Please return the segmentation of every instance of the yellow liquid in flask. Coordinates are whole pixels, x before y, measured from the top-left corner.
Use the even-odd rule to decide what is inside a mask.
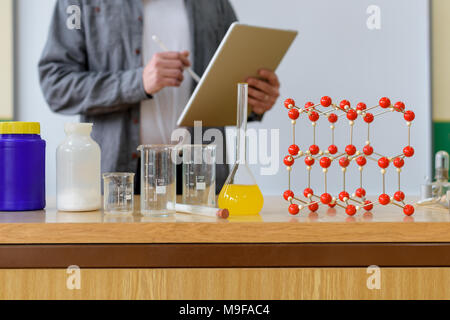
[[[220,209],[228,209],[231,216],[239,216],[258,215],[262,209],[264,204],[264,199],[258,185],[241,185],[229,184],[224,186],[219,196],[218,202]]]

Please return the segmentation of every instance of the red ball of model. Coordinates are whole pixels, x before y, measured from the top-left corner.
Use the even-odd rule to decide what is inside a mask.
[[[325,193],[323,194],[322,194],[320,198],[322,203],[325,204],[330,204],[332,201],[332,197],[329,193]]]
[[[353,121],[357,119],[358,115],[356,111],[352,109],[350,109],[347,113],[347,118],[348,120]]]
[[[394,106],[394,109],[400,112],[404,111],[405,109],[405,104],[403,102],[399,101],[400,102],[396,102]]]
[[[398,191],[394,194],[394,198],[395,200],[400,202],[404,200],[405,199],[405,195],[402,191]]]
[[[356,161],[357,164],[362,167],[363,165],[364,167],[367,163],[367,161],[365,157],[361,156],[357,158]]]
[[[293,157],[291,156],[286,156],[284,159],[284,164],[287,166],[291,166],[293,165],[295,161]]]
[[[415,211],[413,206],[411,205],[406,205],[403,210],[404,214],[408,216],[410,216],[414,214],[414,210]]]
[[[339,105],[342,110],[345,110],[351,107],[351,105],[349,101],[347,100],[343,100],[339,103],[341,104]]]
[[[314,106],[314,103],[312,102],[307,102],[304,107],[304,109],[308,110]]]
[[[293,191],[289,190],[285,191],[283,194],[283,198],[287,201],[289,201],[289,198],[293,198],[294,196],[294,195]]]
[[[309,150],[312,155],[316,155],[320,152],[320,148],[316,145],[311,145],[309,149]]]
[[[296,215],[298,214],[300,210],[299,211],[299,206],[296,204],[291,204],[289,207],[289,213],[292,215]]]
[[[373,208],[373,204],[370,200],[366,200],[364,203],[364,207],[363,208],[367,211],[371,211]]]
[[[336,145],[332,145],[330,146],[329,146],[328,150],[330,154],[334,155],[335,154],[338,152],[338,149]]]
[[[380,99],[379,103],[380,107],[385,108],[389,108],[391,106],[391,102],[389,98],[385,97],[384,97]]]
[[[365,103],[361,102],[357,104],[356,110],[362,111],[366,110],[367,107]]]
[[[380,195],[378,201],[379,199],[380,204],[384,205],[388,205],[390,203],[390,199],[389,195],[385,194],[381,194],[383,195]]]
[[[309,198],[310,195],[314,195],[314,193],[312,189],[310,188],[306,188],[303,193],[306,198]]]
[[[293,120],[297,120],[298,119],[300,114],[298,110],[294,108],[293,108],[289,110],[288,114],[289,118]]]
[[[308,206],[309,210],[312,212],[316,212],[319,208],[319,207],[318,203],[312,203],[312,204]]]
[[[338,116],[335,114],[333,113],[328,116],[328,121],[331,123],[336,123],[338,120]]]
[[[367,123],[372,123],[374,120],[374,115],[371,113],[367,113],[364,117],[364,121]]]
[[[331,162],[330,158],[326,157],[324,157],[320,159],[320,166],[323,168],[329,168],[331,164]]]
[[[288,151],[290,155],[294,156],[298,155],[298,154],[300,150],[298,146],[294,144],[289,147]]]
[[[327,205],[331,208],[334,208],[336,205],[335,201],[334,203],[330,203]]]
[[[349,159],[346,157],[342,157],[339,161],[340,166],[344,168],[348,167],[350,163]]]
[[[403,159],[399,157],[395,158],[393,162],[394,166],[398,168],[402,168],[403,167],[405,163]]]
[[[353,145],[348,145],[347,147],[346,145],[345,151],[349,156],[353,156],[356,152],[357,151],[355,146]]]
[[[305,164],[308,166],[313,166],[315,162],[315,159],[309,156],[305,158]]]
[[[294,100],[289,98],[290,99],[286,99],[284,103],[285,107],[288,109],[290,109],[294,107],[295,106],[295,102]]]
[[[407,157],[411,157],[413,156],[415,152],[413,147],[409,146],[408,146],[403,149],[404,156],[405,155]]]
[[[368,156],[372,155],[374,151],[373,147],[369,145],[366,145],[363,149],[364,154]]]
[[[339,199],[344,202],[348,200],[349,200],[350,196],[348,192],[344,191],[342,191],[339,195]]]
[[[384,169],[388,168],[390,163],[389,159],[385,158],[387,157],[383,157],[379,159],[378,162],[379,167],[383,168]]]
[[[357,211],[355,206],[350,204],[351,205],[348,205],[346,209],[346,213],[350,216],[352,216],[356,214],[356,210]]]
[[[309,116],[309,118],[312,122],[316,122],[320,118],[318,113],[314,111],[312,111]]]
[[[366,192],[365,189],[361,188],[358,188],[355,192],[355,194],[358,198],[362,198],[366,196]]]
[[[329,107],[332,103],[332,99],[330,97],[326,96],[325,96],[321,98],[321,105],[324,107]]]
[[[406,111],[404,115],[404,119],[409,122],[412,122],[415,118],[415,113],[412,111]]]

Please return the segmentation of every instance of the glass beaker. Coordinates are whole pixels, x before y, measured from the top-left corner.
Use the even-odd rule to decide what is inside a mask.
[[[185,204],[205,206],[215,206],[216,200],[215,188],[216,188],[216,145],[185,145],[182,147],[183,153],[183,203]]]
[[[103,173],[104,187],[104,214],[133,214],[134,210],[134,173]]]
[[[237,125],[236,154],[236,161],[226,182],[219,196],[219,207],[222,209],[228,209],[231,216],[257,215],[262,210],[264,203],[264,199],[254,177],[247,164],[246,136],[248,113],[248,84],[242,83],[238,85],[238,102]]]
[[[176,199],[176,164],[177,150],[174,146],[166,145],[146,145],[138,148],[141,153],[141,214],[145,216],[162,217],[166,217],[176,213],[175,209]]]

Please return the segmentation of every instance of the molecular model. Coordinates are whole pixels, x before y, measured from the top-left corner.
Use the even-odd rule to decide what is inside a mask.
[[[320,204],[327,205],[332,208],[336,206],[343,208],[348,215],[352,216],[362,209],[370,211],[377,205],[394,205],[403,209],[404,214],[410,217],[414,212],[414,206],[405,203],[405,194],[401,191],[400,178],[402,169],[405,164],[405,159],[414,156],[414,150],[410,144],[411,136],[410,132],[412,122],[415,118],[414,111],[405,111],[405,105],[402,101],[392,105],[390,99],[385,97],[380,100],[378,105],[368,108],[363,102],[357,104],[356,108],[352,108],[350,102],[346,100],[341,101],[339,105],[335,105],[330,97],[326,96],[321,99],[320,104],[309,102],[302,108],[297,107],[293,99],[287,99],[284,104],[289,111],[288,115],[292,122],[293,138],[293,143],[288,150],[289,155],[284,158],[284,163],[287,167],[289,178],[288,190],[284,192],[284,199],[290,203],[289,214],[296,215],[302,210],[306,208],[313,212],[317,211]],[[407,122],[408,134],[408,145],[404,148],[402,153],[391,157],[380,154],[371,144],[370,135],[370,126],[375,118],[389,112],[395,112],[402,113],[404,118]],[[366,191],[363,187],[363,172],[368,161],[375,161],[381,169],[383,193],[378,197],[378,201],[370,201],[366,199]],[[313,140],[309,150],[301,151],[295,140],[295,131],[297,120],[301,114],[307,115],[312,124],[313,134]],[[303,192],[304,199],[295,195],[291,188],[291,174],[294,163],[304,158],[308,175],[308,182],[307,187]],[[333,162],[341,166],[343,177],[343,191],[335,198],[327,192],[327,173]],[[349,120],[350,132],[350,142],[341,153],[335,143],[335,126],[339,118],[345,117]],[[326,118],[331,125],[331,144],[327,150],[322,150],[316,143],[316,136],[317,122],[320,117]],[[353,130],[355,122],[358,118],[363,120],[367,125],[367,141],[362,150],[358,150],[353,143]],[[352,195],[346,190],[346,180],[347,168],[353,162],[359,166],[360,180],[359,187]],[[315,193],[311,188],[311,171],[316,161],[322,167],[324,176],[324,189],[321,195]],[[385,180],[386,170],[391,164],[395,165],[398,175],[398,191],[391,197],[386,192]],[[381,111],[375,114],[368,111],[377,109],[381,107]]]

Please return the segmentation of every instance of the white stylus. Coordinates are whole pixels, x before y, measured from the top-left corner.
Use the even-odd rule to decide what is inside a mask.
[[[155,35],[152,36],[153,41],[159,45],[164,51],[170,51],[164,43]],[[191,69],[193,68],[187,68],[187,70],[192,77],[197,83],[200,82],[201,78]]]

